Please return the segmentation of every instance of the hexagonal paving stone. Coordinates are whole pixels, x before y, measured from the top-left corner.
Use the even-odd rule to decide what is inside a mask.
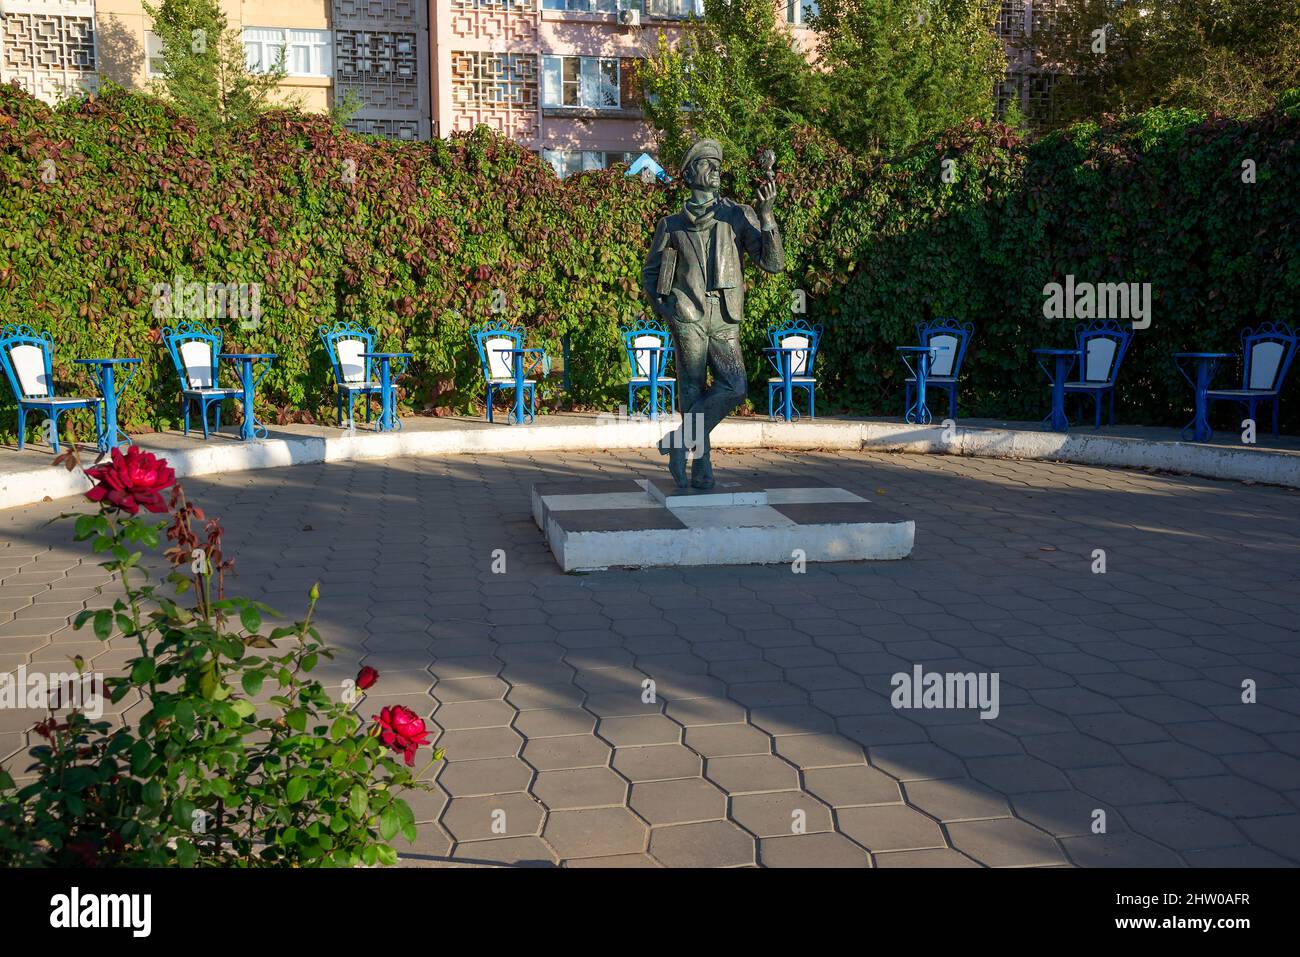
[[[880,851],[940,848],[947,846],[939,826],[932,820],[912,809],[901,805],[882,805],[878,806],[841,808],[836,811],[838,830],[873,852]]]
[[[528,739],[521,754],[525,761],[540,771],[590,767],[608,766],[612,750],[608,744],[590,735],[566,736]]]
[[[502,864],[518,867],[556,867],[558,862],[555,853],[539,838],[532,835],[519,837],[457,843],[451,855],[453,860],[469,862]]]
[[[613,767],[633,782],[698,777],[702,774],[703,762],[700,756],[689,748],[676,744],[634,747],[621,747],[614,750]]]
[[[586,694],[574,684],[556,684],[517,684],[510,688],[505,697],[507,702],[519,710],[577,708],[581,705]]]
[[[444,704],[465,701],[503,699],[510,687],[498,677],[480,676],[468,678],[460,678],[438,681],[432,692],[434,698]]]
[[[774,751],[801,769],[866,764],[866,758],[862,745],[840,735],[817,734],[801,735],[781,735],[775,738]]]
[[[595,732],[616,747],[655,744],[680,743],[682,728],[663,715],[648,715],[636,717],[618,717],[601,719]]]
[[[511,728],[489,728],[480,729],[445,731],[437,740],[438,746],[444,748],[448,761],[517,756],[524,740]]]
[[[793,836],[833,830],[830,810],[806,791],[784,791],[761,794],[745,794],[732,797],[730,818],[759,838]]]
[[[627,854],[571,860],[564,861],[564,866],[568,868],[656,868],[660,869],[664,866],[656,861],[647,854]]]
[[[533,770],[516,757],[449,762],[439,776],[439,783],[454,797],[464,797],[502,793],[526,790],[532,779]]]
[[[755,863],[755,840],[728,820],[655,828],[651,833],[649,853],[668,867],[719,867],[745,865]]]
[[[791,835],[763,838],[758,843],[759,863],[766,867],[832,868],[867,868],[871,866],[870,858],[866,852],[838,833],[807,833],[800,835]]]
[[[943,848],[879,853],[874,856],[875,866],[879,868],[979,868],[978,864],[954,850]]]
[[[729,793],[762,792],[795,789],[798,785],[798,773],[787,763],[773,755],[710,758],[706,761],[705,775]]]
[[[1072,863],[1082,867],[1182,867],[1183,863],[1177,854],[1139,835],[1129,832],[1120,832],[1063,838],[1060,842]]]
[[[684,743],[693,750],[708,758],[744,755],[766,755],[771,753],[772,743],[769,736],[747,724],[726,724],[687,727],[684,736]]]
[[[966,767],[959,758],[935,745],[927,744],[905,744],[868,747],[868,755],[872,765],[902,781],[960,777],[966,777]]]
[[[863,766],[849,766],[833,768],[807,770],[804,774],[804,785],[806,789],[834,807],[840,807],[900,803],[903,799],[898,782],[877,769]]]
[[[700,778],[683,779],[633,784],[628,802],[629,806],[652,825],[691,823],[722,819],[726,814],[726,796],[713,784]]]
[[[553,811],[549,815],[542,835],[564,860],[638,853],[645,851],[647,838],[647,826],[626,808],[599,808],[568,811]]]
[[[532,789],[533,794],[552,811],[623,805],[627,792],[627,782],[606,767],[544,771],[539,773]]]
[[[504,701],[488,700],[445,704],[437,708],[433,716],[438,725],[447,730],[461,730],[509,726],[517,711]]]
[[[515,728],[528,739],[563,735],[590,734],[596,725],[596,719],[590,712],[580,709],[539,709],[519,712],[518,717],[514,722]]]
[[[731,724],[746,721],[746,711],[744,707],[728,699],[717,697],[696,697],[698,698],[669,699],[665,709],[668,716],[684,726]]]
[[[1177,851],[1189,851],[1246,844],[1245,835],[1228,820],[1189,803],[1145,805],[1121,810],[1131,830]]]
[[[488,840],[537,834],[541,826],[544,808],[524,792],[476,797],[453,798],[449,803],[441,822],[444,828],[458,841]],[[504,829],[496,833],[493,828]]]
[[[1009,817],[1011,812],[1007,799],[999,793],[987,788],[970,778],[907,782],[904,787],[907,803],[944,822],[1004,817]]]
[[[1065,856],[1051,836],[1019,820],[1004,818],[993,820],[958,822],[947,825],[950,838],[954,847],[989,867],[1032,866],[1067,863]]]

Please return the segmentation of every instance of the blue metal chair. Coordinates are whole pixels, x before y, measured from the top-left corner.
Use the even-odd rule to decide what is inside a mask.
[[[917,325],[918,344],[933,349],[933,355],[926,380],[927,389],[939,389],[947,392],[950,418],[956,419],[957,403],[957,389],[961,370],[974,328],[973,322],[961,323],[954,319],[937,318]],[[905,378],[905,410],[912,408],[916,382],[915,376]]]
[[[783,406],[788,397],[791,413],[796,414],[793,409],[793,391],[799,388],[807,392],[810,418],[815,418],[815,386],[814,365],[822,332],[822,326],[809,324],[806,320],[798,319],[780,327],[769,330],[770,349],[766,352],[776,374],[768,379],[769,418],[775,418],[774,396],[785,388],[782,364],[788,360],[791,393],[789,397],[783,396]]]
[[[218,367],[224,333],[217,327],[209,327],[200,322],[182,322],[173,327],[163,327],[162,335],[181,384],[181,410],[184,434],[188,435],[191,405],[197,402],[201,411],[204,439],[209,438],[208,413],[211,406],[217,406],[213,430],[220,430],[221,403],[227,399],[243,399],[243,388],[221,388],[218,383]],[[244,409],[244,416],[250,415],[252,410]]]
[[[0,362],[17,402],[18,420],[18,450],[24,449],[26,417],[29,410],[43,412],[51,424],[51,443],[54,451],[59,453],[58,416],[63,412],[71,409],[86,408],[94,411],[97,443],[102,445],[104,433],[104,401],[102,397],[61,397],[55,395],[52,367],[53,339],[48,331],[36,332],[30,325],[6,325],[0,332]]]
[[[522,327],[509,325],[505,320],[491,320],[470,332],[477,350],[486,386],[486,413],[488,422],[493,422],[493,400],[496,392],[516,388],[516,381],[512,357],[500,351],[506,349],[523,349],[525,334]],[[535,381],[525,378],[522,382],[522,387],[529,402],[530,414],[535,417],[536,404]]]
[[[363,358],[363,354],[374,352],[376,330],[372,327],[362,327],[354,320],[342,320],[331,323],[320,324],[317,330],[331,363],[336,383],[337,424],[343,426],[343,400],[347,397],[349,423],[354,422],[354,404],[357,396],[365,396],[366,422],[372,420],[369,396],[381,394],[381,382],[371,380],[371,359]]]
[[[673,353],[670,332],[659,323],[642,318],[631,326],[622,329],[623,342],[630,368],[630,377],[628,383],[628,414],[635,414],[635,395],[642,388],[650,390],[647,411],[652,419],[665,412],[670,414],[676,410],[675,391],[676,379],[667,375],[669,361]],[[667,393],[667,403],[662,397]]]
[[[1255,419],[1255,406],[1262,402],[1272,402],[1272,429],[1275,436],[1279,433],[1279,398],[1286,376],[1295,357],[1300,336],[1286,324],[1266,322],[1257,327],[1244,329],[1241,336],[1243,359],[1242,387],[1237,389],[1208,390],[1206,395],[1208,402],[1231,401],[1247,409],[1249,418]]]
[[[1109,424],[1115,424],[1115,386],[1120,366],[1133,337],[1131,325],[1119,323],[1113,320],[1102,320],[1076,327],[1076,342],[1080,357],[1079,366],[1082,376],[1081,380],[1064,383],[1065,394],[1092,395],[1095,407],[1095,428],[1101,427],[1101,403],[1103,395],[1109,396]]]

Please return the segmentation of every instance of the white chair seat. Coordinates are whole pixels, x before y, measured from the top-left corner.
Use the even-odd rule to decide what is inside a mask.
[[[627,380],[632,383],[646,383],[650,382],[650,378],[647,376],[640,377]],[[661,383],[675,382],[675,377],[667,376],[662,376],[656,380]]]
[[[82,404],[89,402],[102,403],[104,399],[95,397],[25,397],[20,402],[31,404],[61,405],[74,404]]]
[[[242,395],[242,388],[229,388],[208,387],[204,388],[187,388],[183,392],[188,395],[228,395],[233,396]]]
[[[1064,383],[1064,388],[1089,389],[1098,389],[1113,388],[1109,382],[1096,382],[1075,381]]]
[[[815,378],[813,377],[799,376],[792,376],[790,381],[794,383],[815,383]],[[769,383],[781,383],[785,380],[779,376],[769,377]]]
[[[927,376],[926,379],[927,384],[955,384],[958,380],[954,377],[948,376]],[[908,377],[905,381],[908,383],[916,383],[916,377]]]
[[[1276,390],[1270,389],[1239,389],[1231,390],[1217,389],[1207,390],[1207,395],[1218,396],[1236,396],[1247,397],[1276,394]]]
[[[377,381],[370,381],[368,382],[346,382],[342,383],[343,388],[350,391],[355,391],[367,389],[378,389],[382,388],[382,384]]]
[[[494,377],[488,380],[491,384],[514,384],[515,380],[513,377]],[[528,379],[527,378],[523,380],[525,384],[532,384],[536,380]]]

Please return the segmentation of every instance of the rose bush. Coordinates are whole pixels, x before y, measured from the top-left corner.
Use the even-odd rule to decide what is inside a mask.
[[[0,768],[0,866],[334,866],[393,864],[397,859],[393,838],[416,839],[414,816],[402,793],[432,788],[422,775],[443,753],[433,749],[423,770],[412,773],[418,752],[429,746],[427,725],[405,706],[385,706],[370,726],[356,713],[357,701],[335,701],[311,672],[332,653],[311,622],[320,593],[313,585],[305,617],[293,624],[264,630],[264,618],[275,614],[263,603],[225,596],[225,579],[234,562],[222,549],[223,528],[186,499],[166,461],[134,448],[86,471],[99,512],[76,516],[75,538],[92,544],[123,590],[111,606],[82,612],[74,622],[105,642],[118,632],[138,649],[123,675],[106,679],[108,699],[124,708],[129,696],[145,702],[118,726],[74,708],[58,715],[59,701],[33,731],[42,742],[29,750],[32,781],[18,785],[10,773]],[[149,581],[140,568],[144,550],[157,548],[165,536],[172,543],[165,553],[173,569],[161,585]],[[354,687],[363,692],[381,680],[375,668],[365,667],[356,676]],[[137,513],[169,510],[172,522],[149,523]],[[74,450],[60,457],[70,469],[78,466]]]

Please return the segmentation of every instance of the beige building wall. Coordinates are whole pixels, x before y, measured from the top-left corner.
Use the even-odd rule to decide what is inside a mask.
[[[151,79],[147,71],[147,36],[151,22],[139,0],[95,0],[96,38],[100,75],[129,88],[145,88]],[[328,0],[222,0],[221,7],[231,29],[242,30],[245,26],[324,30],[330,29]],[[326,112],[331,104],[331,79],[327,77],[288,77],[281,85],[281,102],[297,101],[303,109],[315,112]]]

